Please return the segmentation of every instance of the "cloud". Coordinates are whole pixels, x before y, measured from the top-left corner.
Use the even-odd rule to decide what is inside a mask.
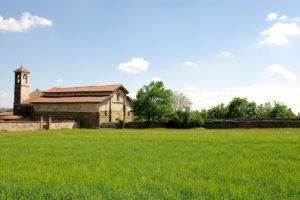
[[[156,81],[154,82],[161,81],[161,78],[157,77],[154,77],[150,80],[152,81]]]
[[[225,103],[225,104],[229,103],[232,98],[237,97],[244,97],[251,101],[254,101],[259,104],[262,103],[277,101],[284,103],[293,109],[294,112],[296,113],[300,112],[300,105],[299,101],[300,97],[300,86],[296,86],[272,85],[252,85],[248,86],[240,87],[224,90],[217,90],[219,89],[214,90],[194,91],[187,91],[183,88],[183,93],[187,95],[192,100],[193,104],[193,109],[200,109],[204,108],[208,109],[221,103]]]
[[[270,28],[261,32],[261,33],[264,37],[264,39],[258,44],[263,45],[285,45],[290,44],[290,42],[287,37],[290,36],[299,36],[300,34],[300,29],[296,23],[283,23],[279,22],[277,23],[276,23]]]
[[[298,17],[291,20],[294,22],[299,22],[300,21],[300,17]]]
[[[185,88],[184,86],[184,91],[187,92],[194,92],[198,91],[198,88],[194,86],[186,86]]]
[[[3,97],[8,97],[10,95],[7,93],[1,93],[0,96]]]
[[[133,99],[135,99],[137,94],[134,92],[132,92],[128,94],[129,97]]]
[[[29,13],[30,12],[25,12],[24,14],[23,12],[19,20],[17,20],[13,18],[4,19],[1,15],[0,18],[0,30],[4,31],[17,32],[21,32],[26,31],[35,27],[42,26],[46,26],[50,27],[54,24],[53,23],[51,20],[37,16],[34,16]]]
[[[143,71],[147,71],[150,65],[148,61],[143,59],[144,58],[132,58],[131,61],[123,63],[120,63],[118,66],[118,70],[123,71],[129,73],[135,74]]]
[[[286,21],[284,20],[288,20],[288,16],[284,15],[283,15],[279,17],[279,20]]]
[[[270,21],[278,19],[279,15],[276,13],[269,13],[267,17],[266,21]]]
[[[198,66],[198,64],[194,62],[190,61],[186,61],[185,63],[184,61],[184,65],[188,67],[194,67]]]
[[[59,83],[63,83],[65,81],[62,79],[57,79],[56,82]]]
[[[273,13],[269,13],[266,19],[266,21],[275,21],[273,20],[280,21],[284,21],[289,20],[289,17],[286,15],[282,15],[277,13],[271,12]]]
[[[288,81],[293,81],[297,79],[295,74],[291,71],[287,69],[283,66],[278,64],[272,64],[274,65],[270,65],[267,69],[267,74],[269,78],[269,79],[273,80]]]
[[[233,56],[233,53],[232,53],[228,51],[223,51],[219,53],[221,54],[219,55],[222,55],[224,57],[229,57]]]

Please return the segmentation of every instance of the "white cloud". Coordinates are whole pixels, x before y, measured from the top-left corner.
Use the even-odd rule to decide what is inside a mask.
[[[300,112],[300,105],[299,101],[300,97],[300,86],[296,86],[270,85],[253,85],[249,86],[234,88],[226,90],[216,90],[194,91],[190,91],[182,90],[188,97],[190,97],[193,102],[193,109],[200,109],[204,108],[208,109],[221,103],[225,103],[225,104],[229,103],[232,98],[237,97],[244,97],[251,101],[254,101],[259,104],[262,103],[277,101],[284,103],[293,109],[294,112],[296,113]]]
[[[299,22],[300,21],[300,17],[298,17],[291,20],[294,22]]]
[[[0,30],[6,31],[17,32],[22,32],[38,26],[47,26],[49,27],[53,25],[53,23],[51,20],[37,16],[34,16],[29,13],[30,12],[26,12],[21,15],[20,20],[17,20],[13,18],[4,19],[1,15],[0,18]]]
[[[270,65],[267,69],[267,74],[269,78],[269,79],[274,80],[288,81],[292,81],[296,80],[296,75],[291,71],[285,68],[284,66],[276,64],[272,64],[274,65]]]
[[[133,99],[135,99],[137,94],[134,92],[132,92],[128,94],[129,97]]]
[[[275,20],[278,19],[279,15],[280,14],[274,13],[269,13],[266,20],[269,21]]]
[[[150,80],[152,81],[156,81],[154,82],[158,81],[161,81],[161,78],[157,77],[154,77]]]
[[[186,61],[185,63],[184,61],[184,65],[188,67],[194,67],[198,66],[198,64],[194,62],[190,61]]]
[[[186,86],[185,88],[184,86],[184,91],[187,92],[194,92],[198,91],[198,88],[194,86]]]
[[[135,74],[143,71],[147,71],[149,67],[149,63],[148,61],[143,59],[144,58],[132,58],[131,61],[123,63],[120,63],[118,66],[118,70],[123,71],[129,73]]]
[[[300,29],[296,23],[283,23],[279,22],[277,23],[276,23],[270,28],[266,30],[261,32],[261,33],[264,37],[264,39],[258,44],[262,45],[266,45],[266,44],[270,45],[274,44],[275,45],[285,45],[290,44],[290,42],[287,37],[290,36],[296,36],[300,35]]]
[[[221,55],[225,57],[229,57],[233,56],[233,53],[232,53],[228,51],[224,51],[220,52],[220,56]]]
[[[284,15],[280,16],[279,20],[286,21],[284,20],[288,20],[288,16],[287,15]]]
[[[10,95],[7,93],[1,93],[0,96],[3,97],[8,97]]]
[[[57,79],[56,82],[59,83],[63,83],[65,81],[62,79]]]

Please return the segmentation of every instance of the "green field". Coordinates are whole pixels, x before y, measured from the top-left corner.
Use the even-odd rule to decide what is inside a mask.
[[[161,129],[131,130],[100,129],[96,130],[73,130],[22,132],[0,132],[0,199],[299,199],[300,195],[300,129],[214,130],[195,129],[191,130],[173,130]]]

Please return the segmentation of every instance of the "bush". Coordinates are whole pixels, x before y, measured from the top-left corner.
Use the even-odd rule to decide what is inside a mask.
[[[196,111],[195,112],[185,111],[177,111],[171,115],[169,120],[167,121],[166,126],[169,128],[177,128],[181,129],[186,128],[184,129],[193,128],[198,128],[203,126],[204,125],[204,121],[202,117],[201,118],[201,113]]]

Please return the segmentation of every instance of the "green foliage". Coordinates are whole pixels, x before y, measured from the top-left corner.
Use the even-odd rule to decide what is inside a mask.
[[[201,113],[197,111],[192,112],[190,111],[179,111],[172,113],[169,120],[167,123],[167,127],[170,128],[198,128],[203,126],[204,125],[204,121],[202,117],[201,118]]]
[[[162,81],[153,81],[148,85],[144,85],[138,92],[136,97],[137,98],[132,101],[132,108],[134,115],[146,120],[148,122],[152,121],[156,121],[158,122],[163,121],[165,116],[172,112],[172,91],[168,89],[165,89],[164,85]]]
[[[212,108],[207,111],[207,116],[206,114],[207,119],[226,119],[228,112],[228,107],[224,105],[226,104],[221,104],[219,105],[218,105]]]
[[[274,102],[274,106],[270,103],[261,104],[257,106],[255,102],[250,102],[245,98],[234,98],[228,105],[222,104],[216,106],[208,110],[203,110],[201,111],[203,119],[241,119],[264,118],[292,118],[296,117],[292,110],[282,103]]]
[[[126,130],[110,129],[88,130],[81,129],[77,130],[59,130],[23,132],[0,132],[0,199],[163,199],[299,199],[300,177],[299,153],[300,145],[299,129],[227,130],[211,130],[199,129],[183,130],[161,129]]]
[[[273,108],[271,103],[269,101],[268,103],[262,104],[261,103],[258,107],[257,105],[256,112],[256,117],[259,118],[268,118],[272,115],[271,114]]]
[[[275,102],[271,112],[270,113],[270,117],[277,118],[292,118],[296,117],[294,113],[292,112],[291,108],[289,108],[285,105],[281,103]]]
[[[245,98],[235,98],[229,103],[228,108],[227,118],[235,119],[236,118],[254,118],[256,114],[256,103],[254,102],[247,102],[249,101]]]

